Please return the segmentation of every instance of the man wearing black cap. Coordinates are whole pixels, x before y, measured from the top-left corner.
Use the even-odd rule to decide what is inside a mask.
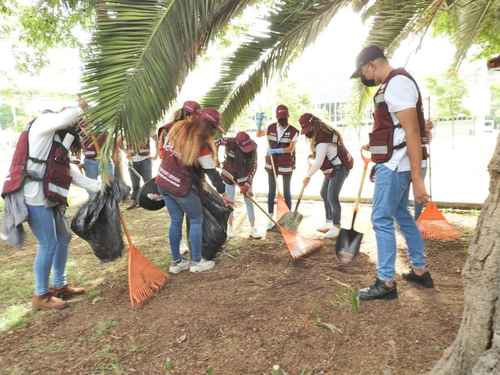
[[[412,76],[403,69],[394,69],[387,60],[382,49],[376,46],[369,46],[362,50],[357,58],[355,72],[351,78],[360,78],[365,86],[379,86],[374,98],[374,124],[368,145],[362,147],[371,152],[372,161],[376,163],[374,168],[375,186],[373,201],[372,222],[377,242],[377,277],[374,284],[359,291],[360,300],[385,299],[393,299],[398,297],[397,288],[394,279],[395,275],[396,243],[394,221],[398,223],[407,243],[411,267],[410,272],[402,275],[404,279],[427,288],[433,288],[433,281],[426,267],[423,241],[414,219],[408,210],[409,190],[412,183],[416,202],[426,203],[429,199],[421,172],[426,162],[427,128],[423,113],[422,99],[418,86]]]

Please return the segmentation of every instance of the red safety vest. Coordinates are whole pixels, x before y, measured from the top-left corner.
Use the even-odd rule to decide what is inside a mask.
[[[70,175],[70,159],[69,150],[72,139],[66,137],[75,137],[68,133],[63,140],[54,139],[47,159],[43,160],[29,155],[29,134],[30,124],[27,129],[22,132],[18,140],[9,171],[9,173],[5,180],[2,191],[2,197],[8,194],[13,193],[22,188],[26,178],[42,181],[45,198],[53,203],[67,205],[67,197],[72,179]],[[32,162],[46,165],[44,177],[30,175],[27,169],[27,163],[29,159]],[[69,144],[66,149],[65,143]]]
[[[239,151],[239,147],[234,139],[230,139],[225,146],[225,157],[221,174],[224,181],[232,186],[233,183],[229,177],[223,173],[226,172],[230,174],[238,184],[243,184],[251,181],[253,174],[255,171],[255,163],[250,163],[253,157],[256,161],[255,150],[251,153],[247,154]],[[237,156],[248,159],[248,162],[244,163],[239,163],[237,160]],[[240,167],[244,164],[244,168]]]
[[[157,133],[158,141],[162,140],[162,136],[164,137],[163,140],[165,143],[165,138],[168,134],[170,130],[176,122],[172,121],[164,125],[158,129]],[[165,153],[164,145],[160,145],[159,155],[160,159],[164,159]]]
[[[202,180],[195,178],[197,174],[199,178],[199,168],[185,166],[172,148],[168,144],[165,147],[165,156],[162,160],[159,169],[158,174],[155,180],[157,184],[160,188],[177,197],[184,197],[189,193],[196,182]],[[200,151],[200,155],[206,155],[211,153],[208,148],[204,148]]]
[[[87,159],[95,159],[97,156],[97,150],[94,141],[91,137],[86,135],[87,123],[81,123],[81,127],[84,129],[83,134],[85,134],[82,140],[82,145],[83,153]],[[108,137],[106,133],[102,133],[96,136],[95,138],[100,149],[102,149],[102,147],[106,141],[107,137]]]
[[[427,154],[425,145],[428,141],[425,136],[425,119],[423,110],[422,99],[417,83],[411,75],[404,69],[400,68],[392,71],[378,89],[374,97],[374,123],[372,132],[369,135],[369,142],[372,161],[376,163],[383,163],[390,160],[394,150],[406,147],[406,142],[396,145],[393,144],[394,129],[402,126],[399,124],[394,124],[387,105],[385,101],[385,91],[387,86],[391,79],[398,75],[402,75],[412,80],[416,85],[418,93],[418,99],[416,105],[418,119],[423,150],[423,159],[427,159]]]
[[[337,131],[333,130],[333,132],[328,131],[320,128],[315,140],[315,147],[321,143],[331,143],[337,146],[337,156],[331,160],[326,156],[321,167],[320,168],[327,177],[333,177],[334,167],[334,163],[336,159],[339,159],[343,166],[349,170],[353,168],[354,163],[354,159],[347,149],[344,144],[340,142],[340,137]]]
[[[289,147],[295,137],[298,133],[298,130],[294,127],[290,125],[287,128],[280,139],[278,140],[277,126],[280,126],[276,123],[272,123],[267,130],[267,136],[269,144],[272,149]],[[295,168],[295,151],[290,154],[281,154],[273,155],[273,158],[277,174],[283,175],[287,175],[291,174]],[[266,156],[266,163],[265,168],[270,171],[272,171],[272,165],[270,156]]]

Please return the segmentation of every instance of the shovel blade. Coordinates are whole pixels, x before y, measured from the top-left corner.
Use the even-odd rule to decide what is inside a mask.
[[[342,228],[337,239],[336,246],[336,254],[339,260],[343,264],[347,264],[353,261],[358,254],[360,249],[363,234],[354,230],[350,229],[344,229]]]

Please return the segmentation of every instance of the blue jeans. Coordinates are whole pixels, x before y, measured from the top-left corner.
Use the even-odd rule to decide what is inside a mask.
[[[167,193],[162,194],[168,212],[171,218],[171,222],[169,230],[169,238],[172,258],[174,262],[179,262],[183,259],[180,253],[180,245],[182,238],[182,224],[185,213],[189,220],[189,240],[191,247],[191,262],[198,262],[201,260],[202,238],[203,211],[199,196],[195,192],[191,191],[186,197],[176,197]]]
[[[253,204],[250,199],[249,200],[246,196],[244,199],[246,207],[247,213],[251,226],[254,226],[255,222],[255,216]],[[234,201],[236,193],[236,185],[232,184],[232,185],[225,183],[224,182],[225,186],[226,190],[225,190],[228,195],[230,199]]]
[[[35,286],[35,294],[39,296],[46,294],[49,290],[49,276],[52,269],[53,287],[58,288],[63,287],[66,283],[66,278],[65,271],[68,253],[68,246],[70,238],[66,233],[62,234],[57,232],[57,227],[55,222],[54,209],[43,206],[32,206],[28,205],[29,220],[29,224],[38,242],[37,251],[34,262]]]
[[[341,212],[341,206],[339,196],[343,185],[349,173],[348,169],[342,165],[334,166],[334,176],[330,178],[325,177],[321,190],[321,196],[324,203],[326,219],[328,221],[332,221],[335,226],[340,226]]]
[[[375,189],[373,201],[372,222],[376,237],[377,245],[377,275],[379,279],[386,281],[390,281],[394,279],[395,273],[395,263],[397,250],[396,243],[394,221],[397,222],[406,241],[411,265],[415,268],[421,268],[425,267],[424,243],[413,216],[409,212],[408,207],[409,193],[411,181],[411,177],[410,172],[401,172],[393,171],[382,165],[376,165]]]
[[[273,172],[268,170],[268,182],[269,186],[268,197],[268,212],[273,215],[275,202],[276,192],[276,183]],[[282,175],[283,183],[283,193],[286,204],[289,209],[293,208],[292,207],[291,188],[291,180],[292,174]]]
[[[97,180],[99,175],[99,167],[100,161],[96,159],[85,158],[84,161],[84,168],[86,177]],[[113,164],[109,161],[108,168],[108,172],[109,176],[114,176],[114,168]]]

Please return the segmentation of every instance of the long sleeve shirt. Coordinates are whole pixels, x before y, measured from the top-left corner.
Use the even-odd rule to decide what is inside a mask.
[[[57,113],[45,113],[39,116],[31,125],[28,141],[29,145],[29,153],[31,157],[35,157],[42,160],[47,160],[52,144],[55,133],[60,130],[68,128],[74,125],[82,114],[82,110],[78,107],[71,107]],[[47,204],[43,190],[43,182],[27,179],[24,184],[23,188],[25,200],[28,205],[39,206]],[[84,177],[73,164],[70,168],[70,173],[75,185],[80,186],[90,191],[99,191],[101,186],[100,182]],[[27,170],[32,174],[41,177],[45,175],[46,164],[42,163],[35,163],[28,159],[27,166]]]
[[[225,191],[225,186],[221,177],[219,173],[216,168],[216,164],[211,151],[209,148],[203,148],[200,153],[200,155],[198,158],[198,162],[203,171],[209,178],[212,184],[216,189],[218,193],[223,194]]]
[[[334,166],[342,163],[337,157],[337,148],[336,144],[332,143],[318,143],[315,148],[315,158],[311,164],[308,171],[307,176],[312,177],[321,167],[326,157],[331,161]]]

